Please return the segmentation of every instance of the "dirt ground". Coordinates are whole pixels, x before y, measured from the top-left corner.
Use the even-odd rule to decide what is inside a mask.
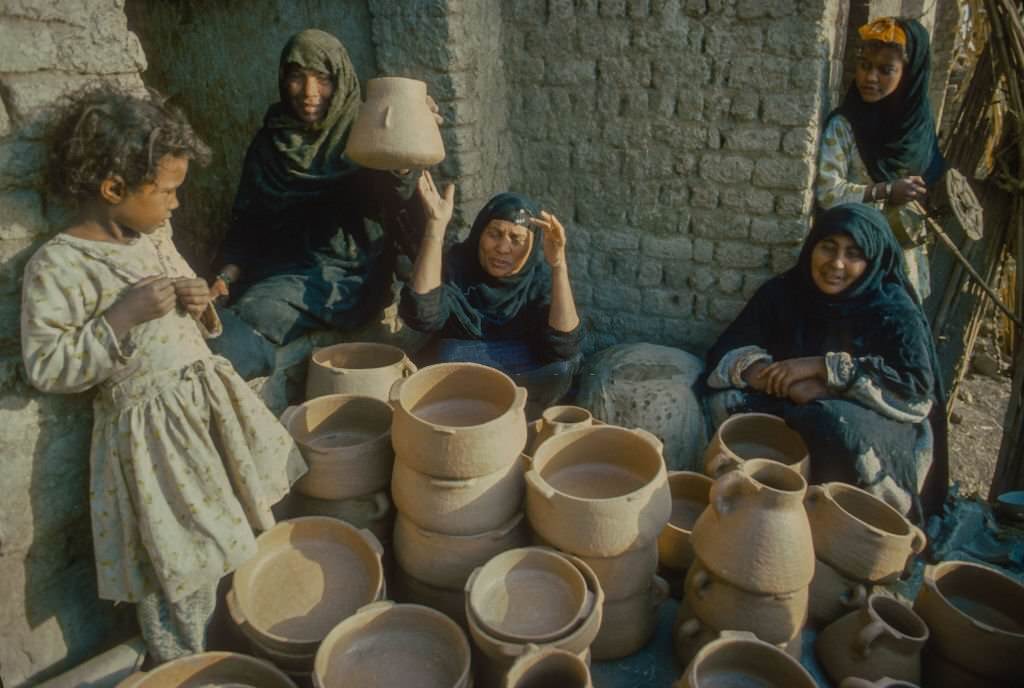
[[[1005,374],[996,377],[970,372],[959,389],[950,427],[950,465],[951,479],[960,483],[960,494],[967,496],[976,494],[986,499],[994,472],[1002,439],[1004,417],[1011,390],[1011,379]]]

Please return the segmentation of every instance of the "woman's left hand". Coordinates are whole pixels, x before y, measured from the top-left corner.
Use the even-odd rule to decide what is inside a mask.
[[[824,356],[813,356],[778,361],[767,366],[760,375],[767,393],[780,398],[788,398],[791,386],[800,381],[814,379],[824,381],[827,376]]]
[[[435,119],[436,123],[439,127],[444,124],[444,119],[439,110],[439,107],[434,99],[428,94],[426,97],[426,103],[429,110]]]
[[[552,268],[556,268],[566,264],[565,250],[566,244],[566,232],[564,227],[554,215],[542,210],[539,217],[530,218],[532,223],[543,230],[543,249],[546,262]]]
[[[178,305],[184,309],[191,315],[195,317],[201,316],[208,306],[211,298],[210,290],[205,280],[198,278],[182,278],[172,281]]]

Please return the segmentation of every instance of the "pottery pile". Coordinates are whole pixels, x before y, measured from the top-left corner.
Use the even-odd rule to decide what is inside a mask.
[[[799,655],[801,631],[806,620],[809,588],[814,572],[814,552],[811,531],[803,501],[807,488],[806,481],[799,473],[783,464],[769,459],[748,459],[720,476],[711,487],[708,506],[701,514],[693,528],[692,541],[695,557],[684,582],[684,598],[675,627],[676,652],[683,664],[688,663],[703,645],[725,631],[742,631],[751,633],[761,640]]]
[[[835,482],[810,486],[805,504],[812,531],[816,559],[814,579],[811,586],[809,620],[814,626],[823,627],[855,609],[862,607],[869,594],[878,586],[895,582],[903,575],[911,560],[922,551],[927,542],[925,534],[898,511],[870,493],[851,485]]]
[[[464,624],[464,588],[471,573],[499,553],[529,544],[530,534],[522,509],[524,486],[522,453],[526,443],[527,427],[524,412],[526,392],[500,371],[470,362],[432,365],[394,383],[390,396],[394,411],[392,441],[395,453],[391,490],[397,512],[393,540],[396,563],[396,598],[437,608]]]
[[[590,649],[595,659],[613,659],[631,654],[645,645],[653,633],[657,608],[668,595],[667,583],[656,576],[658,556],[657,539],[670,517],[672,507],[661,443],[649,432],[606,425],[593,425],[556,434],[538,446],[527,470],[526,513],[539,542],[580,558],[594,572],[604,593],[603,624]]]

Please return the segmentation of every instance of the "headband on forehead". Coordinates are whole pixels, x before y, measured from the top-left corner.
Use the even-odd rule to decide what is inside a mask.
[[[865,41],[877,41],[887,43],[897,44],[906,49],[907,43],[907,37],[903,28],[891,17],[877,19],[858,28],[858,33],[861,39]]]

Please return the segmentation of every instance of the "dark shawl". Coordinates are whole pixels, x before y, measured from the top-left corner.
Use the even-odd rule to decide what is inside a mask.
[[[934,342],[923,309],[914,298],[901,264],[901,251],[882,213],[866,204],[842,204],[822,212],[804,243],[796,266],[765,283],[708,352],[708,371],[713,369],[727,352],[750,344],[764,349],[776,360],[823,355],[830,351],[845,351],[857,360],[857,375],[867,375],[874,383],[908,400],[934,400],[930,417],[934,438],[933,465],[921,497],[928,514],[944,499],[948,474],[945,399]],[[862,277],[842,293],[834,296],[825,295],[814,285],[810,270],[811,253],[815,245],[827,236],[838,233],[848,234],[862,250],[868,265]],[[891,473],[912,494],[916,493],[916,478],[897,465]]]
[[[876,182],[883,182],[914,175],[921,175],[929,187],[945,173],[946,164],[939,150],[934,119],[928,98],[930,71],[930,50],[928,33],[920,23],[913,19],[896,18],[907,37],[906,53],[907,57],[900,82],[895,92],[876,103],[865,103],[861,97],[855,83],[851,84],[842,104],[829,115],[829,119],[837,114],[843,115],[851,124],[859,153],[871,178]]]

